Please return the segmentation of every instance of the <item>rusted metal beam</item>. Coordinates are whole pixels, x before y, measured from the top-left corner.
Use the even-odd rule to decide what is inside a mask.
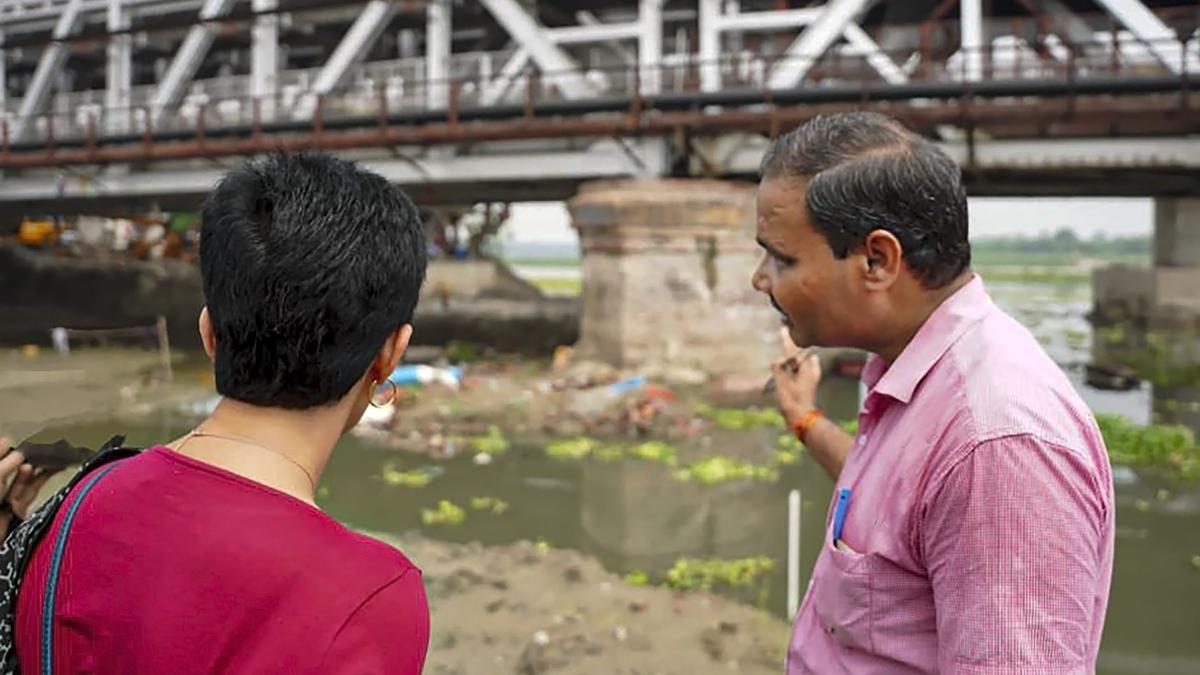
[[[627,136],[668,136],[682,129],[690,135],[713,135],[735,131],[767,134],[802,123],[816,115],[867,108],[889,114],[920,132],[931,133],[938,124],[968,125],[997,138],[1038,137],[1047,129],[1062,137],[1106,136],[1114,130],[1124,135],[1150,135],[1195,133],[1200,125],[1193,115],[1181,114],[1177,96],[1164,96],[1151,99],[1120,101],[1102,98],[1048,101],[1021,105],[975,102],[965,110],[955,105],[923,107],[892,103],[807,105],[706,113],[700,110],[634,115],[628,111],[579,117],[540,119],[533,125],[526,119],[419,126],[368,127],[350,130],[327,130],[317,126],[312,132],[280,134],[252,134],[244,137],[191,139],[186,141],[137,143],[91,149],[59,148],[53,152],[10,152],[0,156],[0,168],[7,169],[212,158],[252,155],[278,150],[288,151],[311,150],[340,151],[372,148],[560,138]]]

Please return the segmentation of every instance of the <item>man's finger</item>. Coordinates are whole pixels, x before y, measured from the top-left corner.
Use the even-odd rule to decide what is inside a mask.
[[[793,341],[790,335],[790,331],[785,327],[781,327],[779,331],[779,340],[785,357],[791,357],[799,354],[802,350]]]

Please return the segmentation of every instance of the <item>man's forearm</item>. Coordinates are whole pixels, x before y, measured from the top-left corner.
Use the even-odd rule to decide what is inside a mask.
[[[836,482],[855,439],[841,429],[839,425],[826,418],[820,418],[805,434],[804,443],[810,454],[826,471]]]

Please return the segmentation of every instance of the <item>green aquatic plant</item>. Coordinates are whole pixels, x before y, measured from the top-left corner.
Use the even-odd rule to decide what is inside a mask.
[[[624,458],[626,454],[625,448],[619,445],[605,445],[595,449],[591,455],[599,461],[609,462],[614,461],[618,461]]]
[[[495,425],[490,425],[486,435],[474,436],[469,439],[470,446],[473,451],[479,453],[487,453],[491,455],[499,455],[505,453],[509,449],[510,445],[508,441],[499,427]]]
[[[763,556],[731,560],[679,558],[665,576],[666,586],[676,590],[710,590],[717,586],[737,588],[750,586],[774,569],[774,560]]]
[[[495,497],[473,497],[470,501],[470,505],[473,510],[484,511],[488,511],[496,515],[501,514],[508,510],[509,504],[503,500]]]
[[[1196,570],[1200,571],[1200,555],[1193,555],[1190,560],[1191,564]]]
[[[555,459],[582,459],[590,454],[600,446],[599,442],[594,439],[586,437],[575,437],[577,438],[559,440],[551,442],[545,447],[545,451],[548,456]]]
[[[659,462],[671,466],[675,466],[678,460],[676,448],[662,441],[648,441],[634,446],[627,451],[627,455],[645,460]]]
[[[674,473],[676,479],[686,482],[695,481],[705,485],[711,485],[731,480],[742,479],[759,480],[769,482],[776,482],[779,477],[778,471],[774,467],[757,465],[732,458],[716,456],[694,462],[679,470]]]
[[[799,456],[796,451],[786,450],[777,450],[772,457],[771,462],[774,465],[778,466],[796,464],[799,460]]]
[[[1183,479],[1200,480],[1200,449],[1193,434],[1188,428],[1178,425],[1156,425],[1140,426],[1120,416],[1108,415],[1097,415],[1096,419],[1113,463],[1137,466],[1157,466],[1169,468]]]
[[[784,427],[785,422],[780,412],[773,408],[758,408],[754,407],[745,409],[729,408],[720,408],[701,403],[695,409],[696,413],[711,420],[718,426],[726,429],[741,430],[759,427]]]
[[[389,461],[381,467],[380,477],[387,485],[420,488],[427,486],[433,480],[433,475],[422,469],[416,469],[408,471],[400,470],[394,461]]]
[[[644,571],[638,570],[634,570],[624,576],[623,580],[628,584],[634,586],[646,586],[649,582],[648,576]]]
[[[466,513],[464,509],[447,500],[440,500],[437,509],[422,509],[422,522],[426,525],[460,525],[466,520]]]

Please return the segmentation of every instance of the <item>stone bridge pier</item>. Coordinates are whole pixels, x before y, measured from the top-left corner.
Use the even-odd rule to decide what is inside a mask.
[[[1154,259],[1152,268],[1117,266],[1097,270],[1093,280],[1096,315],[1102,321],[1132,321],[1149,324],[1200,324],[1200,198],[1157,198],[1155,202]]]
[[[645,368],[648,372],[676,368],[698,369],[712,375],[762,372],[779,351],[774,333],[779,320],[766,299],[751,288],[750,277],[761,255],[754,241],[754,185],[715,180],[662,179],[630,179],[586,183],[568,204],[573,223],[581,236],[583,290],[579,350],[582,355],[622,367]]]
[[[1151,268],[1119,266],[1096,270],[1093,281],[1096,336],[1094,343],[1095,359],[1100,362],[1122,363],[1132,367],[1153,384],[1152,416],[1164,422],[1185,424],[1200,434],[1200,198],[1158,198],[1155,202],[1154,260]]]

